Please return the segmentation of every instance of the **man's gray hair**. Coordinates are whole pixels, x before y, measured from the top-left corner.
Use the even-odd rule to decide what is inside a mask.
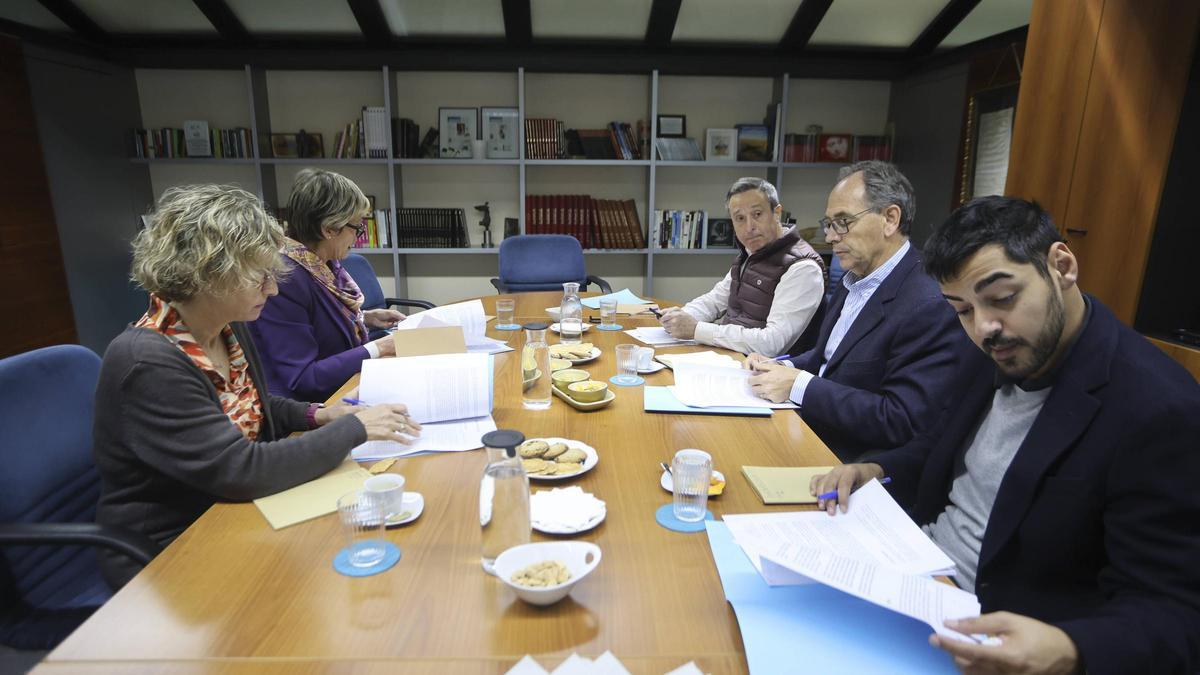
[[[753,190],[757,190],[765,196],[772,210],[780,204],[776,187],[766,180],[755,177],[743,177],[736,180],[728,190],[725,202],[727,207],[730,200],[734,195]]]
[[[916,201],[911,183],[893,163],[878,160],[865,160],[841,168],[839,172],[839,182],[851,175],[862,171],[867,205],[879,213],[893,204],[901,209],[899,228],[903,235],[908,236],[915,215]]]

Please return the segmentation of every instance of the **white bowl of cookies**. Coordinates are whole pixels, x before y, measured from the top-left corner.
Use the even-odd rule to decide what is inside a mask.
[[[517,596],[530,604],[542,606],[553,604],[569,595],[574,586],[595,569],[601,558],[601,549],[593,543],[580,541],[563,541],[559,542],[540,542],[521,545],[507,549],[496,558],[493,568],[497,577],[516,592]]]

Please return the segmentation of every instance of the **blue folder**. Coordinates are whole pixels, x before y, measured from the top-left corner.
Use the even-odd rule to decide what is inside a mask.
[[[904,674],[957,673],[952,658],[945,652],[930,646],[927,641],[932,629],[923,623],[822,584],[770,587],[760,576],[723,522],[706,521],[707,535],[725,594],[737,617],[751,675],[789,674],[874,673]]]
[[[721,406],[707,407],[691,407],[680,402],[667,386],[644,386],[644,411],[662,413],[740,416],[769,417],[773,414],[773,409],[769,408]]]

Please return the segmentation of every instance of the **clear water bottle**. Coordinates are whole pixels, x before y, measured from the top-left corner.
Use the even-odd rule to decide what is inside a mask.
[[[551,377],[549,347],[546,341],[547,323],[528,323],[523,326],[527,337],[522,352],[521,376],[522,380],[522,400],[524,408],[531,410],[545,410],[551,406]]]
[[[482,436],[482,442],[489,456],[480,487],[480,521],[482,533],[481,563],[487,573],[494,574],[494,561],[506,549],[530,542],[531,529],[529,482],[516,449],[525,439],[522,433],[514,430],[497,430]]]
[[[564,293],[560,308],[559,324],[560,328],[560,343],[565,344],[578,344],[582,341],[583,321],[583,309],[578,293],[580,284],[573,282],[563,283]]]

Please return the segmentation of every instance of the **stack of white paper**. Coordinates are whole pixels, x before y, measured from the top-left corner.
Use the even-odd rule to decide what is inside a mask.
[[[669,346],[690,345],[696,344],[695,340],[680,340],[672,337],[664,328],[660,327],[638,327],[624,332],[630,335],[635,339],[647,345],[659,347]]]
[[[774,403],[758,396],[753,392],[748,379],[755,373],[741,368],[731,368],[720,365],[703,365],[686,361],[677,363],[674,368],[675,385],[671,392],[684,404],[693,407],[715,407],[724,406],[779,409],[799,407],[792,402]]]
[[[396,326],[396,330],[406,330],[453,325],[462,326],[468,351],[488,354],[512,351],[503,341],[490,338],[485,335],[487,319],[480,299],[442,306],[411,315]]]
[[[656,357],[660,362],[664,363],[669,367],[674,368],[679,363],[690,363],[713,366],[736,368],[742,368],[742,363],[730,356],[712,351],[677,354],[661,354]]]

